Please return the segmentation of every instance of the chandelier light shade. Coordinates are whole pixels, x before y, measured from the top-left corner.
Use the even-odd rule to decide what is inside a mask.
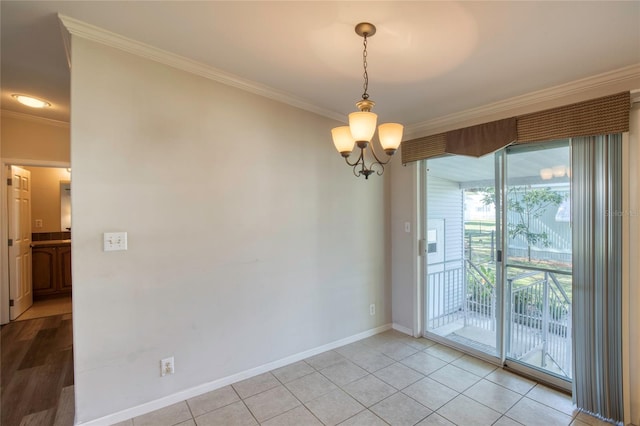
[[[400,145],[403,133],[403,125],[396,123],[387,123],[381,124],[378,128],[378,134],[381,145],[386,154],[390,156],[394,154]]]
[[[338,152],[345,157],[349,156],[353,150],[355,143],[355,141],[352,136],[351,131],[349,126],[343,126],[332,129],[332,136],[334,144]]]
[[[375,34],[377,28],[371,23],[359,23],[355,28],[355,32],[364,39],[363,59],[364,79],[362,99],[356,103],[358,111],[348,114],[349,125],[337,127],[331,131],[334,144],[338,152],[344,157],[347,164],[353,167],[355,177],[364,176],[366,180],[375,171],[378,175],[382,175],[384,171],[384,165],[388,163],[390,158],[383,161],[377,155],[371,142],[376,132],[377,115],[370,110],[376,103],[369,99],[368,88],[367,55],[367,39]],[[386,155],[390,157],[397,151],[402,139],[403,131],[403,125],[396,123],[385,123],[378,126],[378,136],[380,144]],[[360,151],[355,162],[351,162],[349,158],[356,145]],[[365,156],[368,149],[373,159],[368,166]]]
[[[553,178],[553,170],[550,168],[545,168],[540,170],[540,176],[542,180],[549,180]]]
[[[370,142],[375,133],[377,122],[377,114],[370,112],[354,112],[349,114],[349,126],[353,139],[359,141],[365,141]]]
[[[565,176],[566,172],[566,167],[563,165],[558,165],[560,166],[556,166],[552,167],[552,172],[554,177],[561,177]]]

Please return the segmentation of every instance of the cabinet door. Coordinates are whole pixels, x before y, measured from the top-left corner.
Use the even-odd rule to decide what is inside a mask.
[[[54,247],[38,247],[32,249],[32,279],[34,295],[36,297],[51,294],[57,291],[56,284],[57,279],[56,248]]]
[[[57,247],[58,264],[58,268],[59,278],[58,286],[59,291],[64,292],[70,292],[72,288],[71,265],[71,249],[70,245],[65,247]]]

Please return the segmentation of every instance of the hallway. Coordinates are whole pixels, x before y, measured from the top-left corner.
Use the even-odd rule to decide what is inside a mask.
[[[73,424],[74,414],[74,394],[72,314],[66,314],[15,322],[2,326],[0,339],[1,351],[1,378],[2,384],[0,424],[8,426],[29,425],[45,425],[68,426]]]

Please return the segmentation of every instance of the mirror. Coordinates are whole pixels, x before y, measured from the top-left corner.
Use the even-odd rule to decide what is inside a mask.
[[[71,231],[71,185],[70,181],[60,181],[60,206],[61,228],[61,232]]]

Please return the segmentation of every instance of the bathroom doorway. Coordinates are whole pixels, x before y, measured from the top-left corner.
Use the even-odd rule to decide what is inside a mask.
[[[3,171],[7,176],[7,184],[11,176],[11,165],[19,165],[19,169],[27,171],[30,196],[28,215],[23,215],[24,240],[28,247],[28,256],[24,257],[29,262],[23,262],[19,275],[31,275],[29,293],[34,302],[22,312],[11,311],[12,294],[9,281],[3,285],[3,311],[6,306],[9,315],[3,315],[3,322],[24,320],[71,313],[72,309],[71,238],[71,170],[67,165],[49,164],[22,164],[18,161],[5,161]],[[10,198],[12,193],[11,186],[7,185],[8,190],[3,197],[3,211],[8,214],[12,204]],[[9,261],[7,265],[8,276],[16,276],[16,265]],[[2,227],[10,231],[8,222]],[[8,254],[12,247],[6,247]]]

